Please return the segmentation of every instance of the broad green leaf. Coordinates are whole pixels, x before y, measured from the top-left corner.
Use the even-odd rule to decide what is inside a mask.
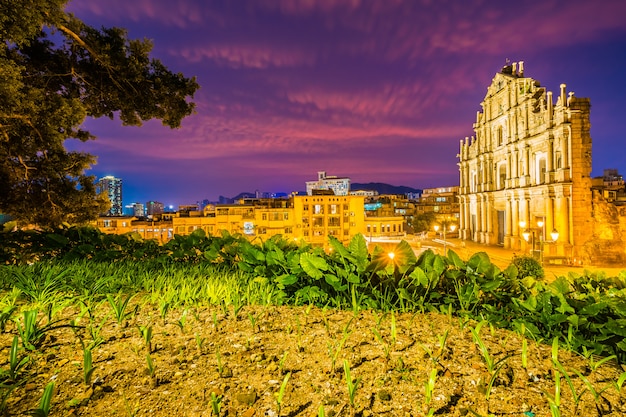
[[[275,278],[275,281],[279,288],[283,289],[288,286],[291,285],[295,284],[298,280],[298,276],[287,274],[285,274]]]
[[[453,250],[449,250],[448,253],[448,257],[449,259],[456,268],[461,268],[459,269],[465,268],[465,264],[459,256]]]
[[[419,267],[416,267],[411,273],[409,276],[413,279],[416,284],[420,286],[427,287],[429,282],[425,272]]]
[[[305,273],[311,277],[315,279],[321,279],[323,276],[323,271],[328,271],[328,265],[325,260],[321,257],[307,252],[300,254],[300,265]]]
[[[488,268],[492,266],[488,255],[484,252],[477,252],[468,260],[467,265],[471,267],[471,268],[479,273],[485,274],[487,272]]]

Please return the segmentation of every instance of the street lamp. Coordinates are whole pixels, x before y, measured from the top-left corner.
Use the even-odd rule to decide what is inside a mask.
[[[441,228],[443,233],[444,256],[445,254],[446,256],[447,245],[446,234],[447,228],[445,223]],[[454,232],[456,228],[456,224],[451,224],[450,226],[449,224],[450,232]],[[440,226],[435,224],[434,229],[437,234],[438,230],[439,232]]]

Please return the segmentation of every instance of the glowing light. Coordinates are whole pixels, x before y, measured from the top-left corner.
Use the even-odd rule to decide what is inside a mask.
[[[393,252],[389,252],[388,255],[388,256],[392,261],[395,257],[395,253]]]

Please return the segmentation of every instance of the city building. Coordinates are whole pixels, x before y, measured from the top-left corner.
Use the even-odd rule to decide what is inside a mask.
[[[124,215],[129,215],[140,218],[141,217],[145,217],[145,205],[139,202],[136,202],[129,205],[125,206],[125,211]]]
[[[307,195],[312,196],[314,191],[319,190],[332,190],[335,196],[345,196],[349,194],[350,190],[350,179],[346,177],[328,176],[325,171],[318,172],[318,177],[317,181],[306,181],[306,189]]]
[[[105,233],[120,233],[135,232],[147,239],[156,239],[162,243],[172,238],[174,234],[187,235],[198,229],[202,229],[209,235],[220,235],[223,231],[246,236],[253,240],[258,238],[264,240],[278,234],[288,239],[301,240],[313,245],[324,247],[328,245],[328,237],[333,236],[343,243],[347,243],[358,233],[375,240],[394,238],[398,239],[405,236],[404,218],[389,213],[379,216],[366,216],[364,208],[364,196],[340,196],[330,195],[297,195],[281,199],[241,199],[240,204],[208,205],[202,210],[181,211],[156,215],[149,221],[134,218],[114,219],[103,217],[97,221],[97,226]]]
[[[158,215],[164,213],[164,204],[160,202],[156,201],[150,201],[146,202],[146,214],[147,216],[151,216]]]
[[[416,213],[418,214],[433,213],[435,218],[439,218],[449,220],[453,219],[454,222],[458,223],[460,209],[458,200],[459,186],[448,186],[446,187],[429,188],[423,189],[422,193],[416,204]]]
[[[122,179],[111,176],[106,176],[99,179],[96,185],[97,193],[107,195],[109,200],[111,203],[111,208],[103,215],[114,216],[123,216],[122,189]]]
[[[592,178],[592,188],[599,193],[600,193],[605,200],[620,206],[626,204],[626,188],[623,177],[618,171],[617,169],[604,169],[603,176]]]
[[[459,156],[460,182],[459,194],[460,210],[459,232],[463,239],[530,252],[540,251],[543,256],[578,263],[591,257],[587,243],[593,235],[592,213],[591,172],[590,99],[575,97],[573,92],[567,93],[565,84],[561,84],[555,103],[553,93],[540,85],[538,81],[525,76],[523,62],[505,65],[493,78],[473,125],[474,136],[461,140]]]

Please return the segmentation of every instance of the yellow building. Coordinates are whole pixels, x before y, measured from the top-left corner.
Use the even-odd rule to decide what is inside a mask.
[[[156,217],[151,221],[141,221],[134,218],[121,219],[102,218],[98,220],[98,227],[105,233],[120,233],[135,232],[146,238],[153,238],[165,243],[175,235],[187,235],[198,229],[202,229],[209,235],[219,235],[223,229],[232,234],[240,234],[250,238],[263,240],[275,235],[281,235],[288,239],[303,240],[315,246],[325,246],[328,242],[328,236],[333,236],[346,245],[357,233],[371,237],[404,237],[403,216],[365,217],[364,196],[308,195],[304,196],[293,196],[287,199],[271,199],[245,200],[239,204],[208,206],[202,211],[189,211],[164,214]]]

